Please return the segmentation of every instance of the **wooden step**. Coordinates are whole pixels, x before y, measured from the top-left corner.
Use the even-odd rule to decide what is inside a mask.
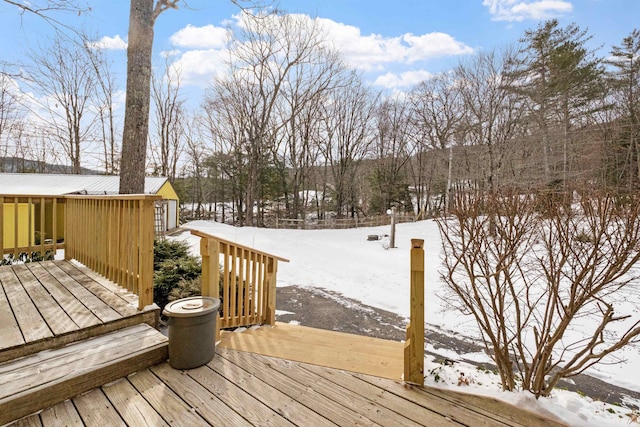
[[[58,349],[45,351],[15,360],[0,364],[0,426],[53,405],[97,387],[167,360],[168,356],[168,339],[152,327],[144,323],[132,326],[100,336],[77,342]]]

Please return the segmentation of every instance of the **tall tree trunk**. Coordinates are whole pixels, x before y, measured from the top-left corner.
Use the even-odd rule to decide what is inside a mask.
[[[131,0],[130,17],[127,56],[127,76],[125,118],[122,148],[120,188],[120,194],[143,194],[144,188],[147,144],[149,121],[151,65],[154,30],[154,0]]]

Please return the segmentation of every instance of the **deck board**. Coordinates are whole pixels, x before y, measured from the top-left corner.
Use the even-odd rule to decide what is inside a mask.
[[[93,389],[93,390],[74,399],[74,404],[78,413],[84,424],[98,426],[115,426],[127,427],[126,423],[124,422],[111,402],[110,402],[101,389]]]
[[[21,345],[25,343],[23,336],[12,309],[5,293],[4,286],[0,286],[0,347],[13,347]],[[0,276],[0,285],[2,280]]]
[[[55,301],[25,264],[13,266],[13,270],[39,311],[54,334],[59,335],[75,330],[79,327],[64,310]]]
[[[40,415],[40,418],[43,426],[50,427],[81,427],[85,426],[81,418],[71,400],[68,400],[59,404],[44,410]]]
[[[496,415],[489,412],[496,407],[490,405],[480,409],[486,402],[483,397],[472,398],[467,405],[466,395],[447,390],[436,390],[408,387],[397,381],[265,356],[218,347],[212,361],[206,365],[192,370],[175,370],[165,363],[139,372],[19,421],[11,426],[41,425],[45,427],[61,425],[113,425],[146,426],[184,425],[189,426],[212,425],[254,426],[273,425],[321,426],[330,425],[378,425],[391,426],[411,424],[434,426],[508,426],[517,427],[530,426],[561,427],[561,424],[503,403]],[[439,410],[431,410],[435,398],[449,403],[436,405]],[[86,414],[89,408],[95,408],[95,414]],[[328,387],[339,389],[334,394]],[[93,416],[105,411],[102,417]]]
[[[196,412],[192,411],[189,405],[167,385],[158,378],[149,370],[144,370],[128,377],[129,381],[158,414],[170,425],[196,426],[203,425],[203,419]]]
[[[299,369],[300,365],[283,359],[271,359],[269,362],[272,368],[277,371],[303,385],[304,387],[311,388],[327,399],[337,403],[341,403],[344,407],[366,418],[379,425],[388,425],[414,427],[419,427],[419,424],[407,418],[401,413],[394,412],[383,406],[377,404],[361,394],[353,392],[327,379],[321,374],[316,373],[303,369]],[[264,356],[254,355],[251,356],[260,359],[264,362]]]
[[[340,425],[377,425],[376,423],[342,405],[337,405],[335,401],[328,400],[314,389],[305,386],[291,379],[285,375],[270,368],[265,370],[265,365],[258,359],[254,358],[251,354],[243,352],[224,349],[220,349],[219,352],[221,356],[229,360],[233,363],[241,367],[250,374],[260,379],[271,386],[321,415],[331,422]]]
[[[174,370],[167,363],[156,367],[152,368],[152,372],[179,395],[205,419],[214,425],[245,426],[252,425],[236,412],[229,407],[217,397],[217,394],[210,391],[203,385],[194,379],[194,374]]]
[[[42,267],[47,269],[56,279],[60,283],[85,305],[101,322],[107,322],[115,320],[122,317],[122,316],[104,301],[69,275],[65,271],[58,267],[58,263],[51,261],[41,263]]]
[[[325,424],[329,421],[316,412],[306,406],[300,404],[293,398],[289,396],[253,375],[247,376],[247,372],[223,357],[218,357],[214,363],[210,363],[207,367],[213,370],[245,391],[296,425],[305,424],[316,426]]]
[[[0,363],[47,349],[59,347],[76,341],[142,322],[155,326],[157,313],[153,311],[141,312],[137,310],[136,296],[124,291],[105,279],[97,279],[95,273],[82,266],[66,261],[47,261],[9,266],[0,266]]]
[[[48,338],[53,337],[53,334],[34,303],[29,296],[12,269],[0,269],[0,282],[1,282],[12,310],[23,335],[25,342],[42,340]]]
[[[275,326],[265,326],[240,332],[223,332],[219,346],[228,348],[340,369],[344,370],[371,374],[390,379],[401,380],[403,372],[403,343],[381,339],[276,322]]]
[[[115,286],[110,289],[105,286],[104,281],[100,282],[92,275],[87,274],[88,269],[81,270],[75,265],[71,263],[59,263],[55,265],[65,272],[76,281],[97,296],[114,310],[118,312],[122,316],[127,316],[137,314],[137,308],[131,305],[128,300],[122,296],[131,294],[124,293],[115,293]],[[134,301],[137,298],[133,297]]]
[[[116,409],[125,423],[130,426],[166,427],[168,425],[159,413],[155,411],[152,407],[127,379],[121,379],[102,387],[103,392]]]
[[[80,299],[76,296],[57,280],[53,274],[52,274],[39,263],[35,263],[29,268],[35,276],[42,284],[60,306],[72,319],[78,326],[78,328],[88,328],[100,324],[100,320],[82,303]]]
[[[361,380],[349,372],[338,370],[328,370],[316,365],[303,365],[305,369],[320,375],[358,395],[365,396],[377,405],[401,414],[405,417],[419,424],[423,423],[425,419],[432,419],[439,414],[435,411],[419,405],[407,405],[406,400],[377,386]],[[432,425],[435,427],[440,426],[451,426],[453,422],[443,417],[439,418],[436,417]]]

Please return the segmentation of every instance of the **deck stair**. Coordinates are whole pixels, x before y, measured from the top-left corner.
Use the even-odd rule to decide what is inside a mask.
[[[168,339],[145,322],[99,336],[72,343],[64,347],[44,351],[0,364],[0,426],[61,402],[85,392],[164,361],[168,358]]]

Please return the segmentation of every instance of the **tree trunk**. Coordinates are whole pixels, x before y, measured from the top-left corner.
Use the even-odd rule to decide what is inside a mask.
[[[153,0],[131,0],[127,58],[127,76],[125,118],[122,148],[120,188],[120,194],[144,194],[144,187],[146,163],[146,155],[149,121],[151,63],[154,32],[153,27]]]

